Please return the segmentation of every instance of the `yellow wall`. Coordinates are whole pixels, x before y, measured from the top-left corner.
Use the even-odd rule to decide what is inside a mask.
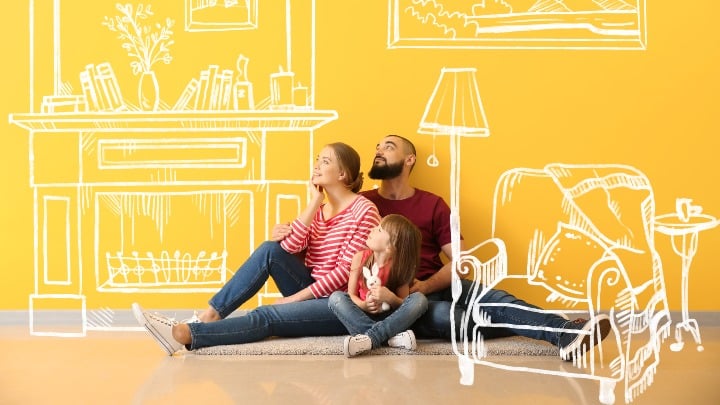
[[[365,171],[370,166],[375,144],[384,134],[397,133],[415,140],[422,163],[433,148],[432,137],[417,135],[418,123],[442,67],[474,67],[491,133],[490,138],[465,140],[462,145],[463,171],[461,193],[462,232],[466,240],[477,242],[489,236],[493,187],[500,174],[515,167],[541,167],[551,162],[627,164],[642,170],[653,183],[658,214],[674,211],[676,197],[690,197],[708,213],[720,216],[718,153],[720,74],[720,33],[715,17],[720,14],[720,5],[712,0],[687,3],[652,1],[647,6],[647,50],[491,49],[387,49],[388,2],[382,1],[355,2],[316,0],[316,109],[336,110],[340,118],[315,132],[315,148],[338,139],[354,145],[361,154]],[[30,186],[28,131],[4,121],[1,165],[3,174],[2,245],[3,257],[0,309],[26,309],[33,286],[33,191]],[[183,32],[183,0],[152,1],[155,14],[176,19],[172,64],[156,67],[164,102],[172,104],[189,78],[212,62],[232,68],[239,52],[252,55],[249,74],[259,92],[267,93],[267,74],[275,70],[282,55],[282,34],[192,33]],[[74,27],[72,42],[63,48],[63,78],[79,89],[76,73],[87,64],[110,60],[124,89],[131,95],[136,78],[130,71],[128,57],[121,51],[119,42],[101,23],[103,15],[115,15],[114,1],[63,0],[63,23]],[[30,101],[28,2],[8,2],[3,13],[3,94],[1,111],[6,114],[28,112]],[[690,276],[690,310],[720,310],[715,290],[720,228],[703,232]],[[441,163],[436,169],[420,163],[412,175],[416,185],[449,198],[449,160],[447,144],[438,139],[436,146]],[[657,235],[657,247],[662,257],[671,309],[680,310],[680,264],[666,236]],[[144,296],[147,307],[202,308],[211,294]],[[91,301],[99,293],[89,291],[89,305],[124,307],[133,299],[120,293]],[[283,1],[260,0],[274,5],[260,10],[261,25],[282,17]],[[270,154],[280,162],[298,149],[278,146]],[[35,77],[53,71],[47,59],[37,63]],[[54,157],[59,168],[70,151],[59,149]]]

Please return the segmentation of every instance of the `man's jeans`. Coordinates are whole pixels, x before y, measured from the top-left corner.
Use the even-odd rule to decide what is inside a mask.
[[[284,250],[278,242],[266,241],[259,246],[233,276],[212,298],[209,303],[218,313],[221,318],[225,318],[250,299],[261,289],[269,277],[272,277],[283,296],[289,296],[305,288],[314,282],[310,274],[310,270],[295,256]]]
[[[491,289],[480,300],[480,304],[505,304],[500,306],[488,305],[483,305],[481,309],[494,324],[500,324],[505,323],[513,325],[536,326],[562,329],[568,321],[564,318],[556,314],[540,312],[539,308],[517,298],[502,290]],[[413,324],[412,328],[419,338],[440,338],[448,340],[452,338],[450,317],[452,301],[451,288],[428,295],[428,309],[424,315]],[[485,339],[518,335],[546,341],[554,345],[558,344],[560,332],[541,329],[537,330],[520,328],[480,327],[480,332]],[[472,286],[472,282],[468,280],[462,280],[462,293],[454,308],[456,337],[461,335],[460,322],[468,305],[467,298]],[[469,337],[475,326],[471,316],[466,331]]]
[[[370,337],[373,348],[377,348],[388,341],[393,336],[408,329],[427,309],[427,299],[423,294],[415,292],[407,296],[399,307],[393,311],[388,311],[378,314],[368,314],[354,303],[348,293],[337,291],[329,297],[329,307],[345,326],[351,335],[365,334]]]
[[[329,308],[327,298],[321,298],[292,303],[261,306],[243,316],[225,318],[216,322],[200,323],[188,323],[193,338],[189,350],[198,349],[204,347],[255,342],[271,336],[287,337],[348,335],[348,331],[335,315]]]

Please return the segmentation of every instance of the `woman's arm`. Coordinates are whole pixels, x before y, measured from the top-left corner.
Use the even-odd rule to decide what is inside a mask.
[[[307,287],[289,296],[280,298],[275,301],[274,304],[284,304],[312,299],[315,298],[312,293],[309,287]]]
[[[334,229],[339,233],[333,237],[344,239],[336,253],[337,259],[316,267],[314,277],[316,281],[310,287],[315,297],[329,296],[333,291],[344,290],[347,285],[353,256],[358,252],[366,248],[366,239],[371,230],[380,223],[380,217],[376,207],[368,199],[362,198],[357,204],[362,204],[362,207],[353,207],[353,211],[362,211],[357,215],[349,216],[344,224],[334,224]],[[330,252],[324,252],[330,257]]]
[[[308,244],[310,227],[321,206],[324,199],[324,194],[321,187],[317,187],[310,183],[309,186],[309,193],[311,197],[310,202],[297,219],[294,220],[290,225],[291,230],[280,242],[281,247],[286,251],[290,253],[297,253],[306,249]]]
[[[322,187],[313,185],[310,181],[308,191],[310,195],[310,201],[308,205],[298,218],[306,227],[310,226],[316,213],[320,207],[323,201],[325,196]]]

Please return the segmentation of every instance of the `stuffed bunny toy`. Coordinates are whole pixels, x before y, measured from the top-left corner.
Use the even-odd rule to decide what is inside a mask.
[[[365,266],[363,266],[363,273],[367,287],[369,288],[376,284],[380,286],[381,285],[381,281],[378,275],[379,271],[377,264],[373,264],[372,271]],[[389,310],[391,306],[387,302],[383,302],[381,306],[381,311],[383,312]]]

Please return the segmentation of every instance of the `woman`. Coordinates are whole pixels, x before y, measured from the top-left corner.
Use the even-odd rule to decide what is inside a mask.
[[[321,311],[318,305],[303,305],[296,311],[286,306],[313,300],[323,300],[321,304],[327,308],[327,298],[332,292],[346,289],[353,255],[365,247],[365,240],[371,229],[379,224],[380,217],[373,203],[356,193],[362,188],[363,176],[360,170],[360,157],[354,149],[342,142],[325,145],[317,158],[310,184],[310,203],[297,219],[292,222],[290,233],[280,241],[267,241],[260,245],[220,291],[210,300],[208,309],[187,323],[180,323],[160,315],[144,312],[138,304],[133,304],[133,311],[137,319],[170,355],[187,345],[192,349],[210,346],[253,342],[269,336],[295,336],[344,333],[335,323],[324,330],[314,330],[312,320],[316,319],[322,323],[333,314],[326,309]],[[234,311],[258,292],[271,276],[283,296],[274,306],[276,310],[261,307],[242,317],[226,318]],[[305,251],[304,263],[293,254]]]

